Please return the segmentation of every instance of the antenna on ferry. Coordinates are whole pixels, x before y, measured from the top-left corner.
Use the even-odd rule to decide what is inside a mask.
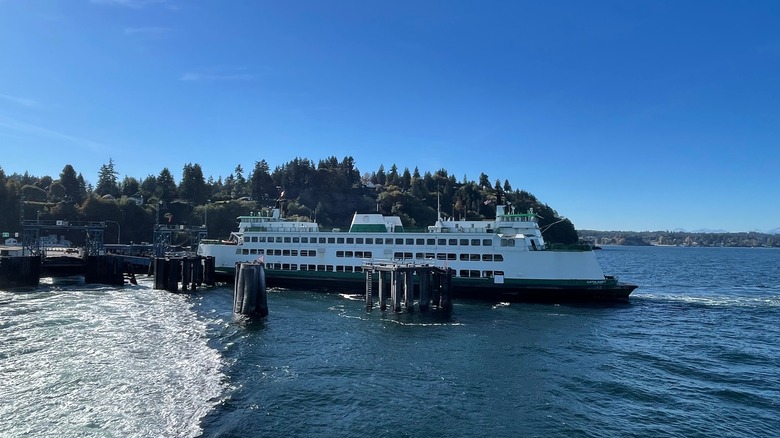
[[[441,214],[440,195],[441,195],[440,191],[437,190],[437,214],[438,220],[442,220]]]

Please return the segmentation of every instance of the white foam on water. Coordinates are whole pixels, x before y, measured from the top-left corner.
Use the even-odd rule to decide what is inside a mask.
[[[0,374],[3,382],[0,394],[0,436],[154,436],[187,437],[201,434],[199,420],[217,403],[224,390],[221,355],[208,346],[207,327],[193,312],[188,297],[150,289],[149,283],[118,288],[78,286],[62,290],[44,287],[34,292],[19,294],[1,291],[0,319],[3,323],[4,340],[0,344]]]

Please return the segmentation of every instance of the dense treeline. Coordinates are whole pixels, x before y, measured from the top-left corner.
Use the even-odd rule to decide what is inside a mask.
[[[93,186],[68,163],[56,177],[13,173],[8,176],[0,167],[0,232],[20,232],[20,220],[110,221],[106,231],[106,242],[116,241],[131,242],[151,241],[154,223],[197,226],[207,223],[210,237],[225,237],[236,228],[236,217],[272,205],[281,197],[285,217],[306,220],[315,220],[323,227],[347,228],[354,212],[376,211],[388,215],[398,215],[407,228],[421,228],[434,223],[439,205],[444,218],[478,220],[495,217],[496,202],[509,203],[524,212],[531,208],[539,215],[545,238],[552,243],[575,243],[578,239],[573,224],[526,191],[513,189],[508,180],[491,182],[483,172],[478,181],[458,180],[443,169],[433,172],[405,169],[401,171],[393,164],[387,172],[382,165],[376,171],[360,174],[352,157],[330,157],[316,163],[304,158],[297,158],[271,170],[265,160],[257,161],[249,173],[239,164],[227,178],[205,178],[199,164],[187,163],[183,167],[178,185],[170,169],[164,167],[158,174],[139,179],[127,175],[120,181],[113,160],[100,167],[97,183]]]
[[[649,231],[639,232],[582,230],[578,232],[584,240],[590,241],[598,245],[617,245],[638,246],[661,245],[684,246],[727,247],[780,247],[780,235],[752,232],[730,233],[711,233],[675,231]]]

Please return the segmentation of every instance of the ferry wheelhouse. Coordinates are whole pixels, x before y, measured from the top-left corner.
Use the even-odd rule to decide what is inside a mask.
[[[363,288],[365,283],[364,263],[393,260],[431,265],[454,270],[452,284],[455,297],[477,297],[506,300],[531,300],[626,299],[637,286],[620,282],[612,276],[605,276],[590,246],[582,245],[555,248],[545,243],[534,212],[515,213],[510,206],[498,205],[496,219],[489,221],[446,220],[440,218],[425,231],[406,231],[399,217],[372,213],[354,215],[349,230],[345,232],[338,229],[324,231],[314,222],[284,220],[278,207],[247,216],[240,216],[238,230],[230,234],[229,240],[203,240],[198,247],[199,255],[215,257],[217,274],[233,275],[236,263],[261,260],[265,263],[267,284],[271,286],[344,290],[350,288]]]

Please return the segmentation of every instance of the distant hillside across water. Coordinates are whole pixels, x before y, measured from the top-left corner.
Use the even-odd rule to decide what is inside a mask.
[[[612,231],[578,230],[580,239],[592,242],[597,245],[658,246],[687,246],[710,247],[780,247],[780,235],[755,232],[742,232],[738,233],[716,232],[655,231],[634,232],[630,231]]]

